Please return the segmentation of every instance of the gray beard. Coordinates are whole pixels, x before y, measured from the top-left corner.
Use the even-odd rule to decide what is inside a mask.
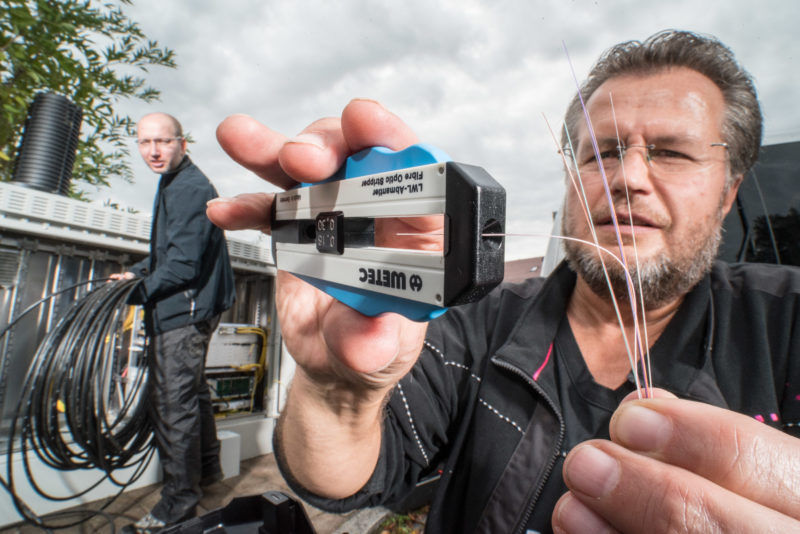
[[[665,304],[685,294],[701,280],[711,269],[721,241],[721,212],[714,229],[705,236],[692,240],[692,249],[697,252],[672,258],[663,252],[636,267],[634,257],[626,257],[635,292],[635,299],[643,299],[645,309],[653,309]],[[569,265],[589,286],[596,295],[603,297],[609,296],[609,285],[598,252],[592,247],[569,240],[565,240],[566,259]],[[623,306],[627,307],[629,296],[627,280],[622,266],[614,260],[604,257],[606,270],[617,301]],[[641,280],[641,294],[638,288]]]

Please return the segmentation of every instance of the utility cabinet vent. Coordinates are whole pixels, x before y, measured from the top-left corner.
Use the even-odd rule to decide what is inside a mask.
[[[0,288],[9,289],[16,285],[20,258],[20,252],[4,249],[0,249]]]

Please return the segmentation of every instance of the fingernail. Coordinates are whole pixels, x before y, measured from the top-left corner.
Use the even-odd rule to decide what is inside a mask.
[[[222,203],[229,203],[234,202],[234,199],[226,197],[218,197],[209,200],[206,205],[209,206],[213,204]]]
[[[621,405],[612,421],[612,434],[615,440],[630,449],[641,451],[653,451],[662,449],[668,442],[672,434],[672,424],[670,420],[658,412],[635,403]]]
[[[556,534],[568,534],[587,533],[600,534],[613,532],[611,526],[589,508],[571,494],[567,493],[560,503],[556,513],[558,526],[553,529]]]
[[[591,497],[600,498],[606,495],[617,486],[620,475],[620,468],[616,460],[598,448],[590,445],[577,446],[568,456],[565,465],[565,475],[570,489],[577,491]]]
[[[375,104],[381,107],[384,107],[382,103],[376,100],[370,98],[360,97],[356,97],[351,100],[351,102],[366,102],[370,103]]]
[[[288,140],[287,143],[293,143],[310,145],[320,149],[325,149],[326,145],[324,138],[318,134],[309,132],[300,134]]]

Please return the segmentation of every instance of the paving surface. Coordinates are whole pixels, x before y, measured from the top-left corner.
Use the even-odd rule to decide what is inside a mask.
[[[198,515],[202,515],[209,511],[225,506],[232,498],[240,496],[258,495],[273,490],[282,491],[296,498],[286,485],[279,472],[273,454],[262,456],[242,461],[239,475],[216,483],[204,489],[204,496],[198,508]],[[160,485],[154,485],[125,492],[105,509],[106,517],[95,517],[78,526],[56,531],[58,533],[95,534],[111,534],[143,516],[155,505],[159,498]],[[364,534],[369,533],[376,516],[374,511],[356,512],[342,515],[326,513],[307,504],[303,504],[306,512],[317,534]],[[38,534],[43,530],[31,525],[23,524],[0,529],[1,534]],[[80,507],[97,509],[107,501],[103,500]],[[109,519],[113,519],[115,529],[109,525]]]

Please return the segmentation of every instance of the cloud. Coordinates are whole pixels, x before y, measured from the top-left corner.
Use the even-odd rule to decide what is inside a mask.
[[[157,108],[175,114],[197,141],[191,148],[192,156],[225,196],[245,191],[274,189],[235,165],[217,146],[213,131],[225,116],[242,111],[274,128],[291,136],[317,117],[336,115],[352,97],[376,98],[406,120],[424,140],[446,150],[455,160],[482,166],[507,188],[509,195],[507,225],[510,232],[546,234],[563,195],[559,156],[542,115],[556,130],[574,87],[564,45],[578,77],[582,78],[602,50],[619,41],[644,38],[662,28],[673,27],[714,34],[728,44],[756,78],[765,113],[767,138],[800,137],[800,112],[793,98],[800,83],[796,21],[800,19],[800,3],[790,0],[774,1],[757,8],[749,0],[685,0],[647,4],[622,0],[570,1],[554,0],[534,2],[467,0],[390,2],[255,0],[220,2],[212,0],[140,0],[125,10],[150,38],[177,51],[178,70],[153,69],[147,79],[163,93],[161,104],[151,106],[128,101],[120,108],[135,117]],[[137,185],[119,184],[97,195],[149,212],[157,181],[133,151]],[[542,255],[547,241],[544,237],[508,238],[509,258]]]

